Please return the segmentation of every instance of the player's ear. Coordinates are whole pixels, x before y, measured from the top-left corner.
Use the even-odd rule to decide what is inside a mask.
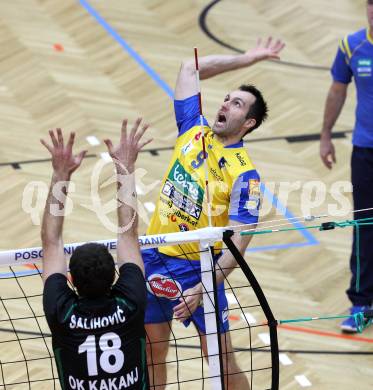
[[[256,120],[253,118],[247,118],[243,125],[245,129],[245,133],[246,133],[256,125]]]

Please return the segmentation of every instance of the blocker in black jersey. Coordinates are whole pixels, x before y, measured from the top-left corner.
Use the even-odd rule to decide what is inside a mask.
[[[52,343],[62,389],[89,390],[100,390],[139,389],[144,390],[149,388],[147,375],[145,334],[144,327],[144,316],[146,301],[146,289],[143,275],[139,267],[132,263],[126,263],[120,267],[120,275],[117,281],[113,286],[109,295],[95,299],[81,298],[72,290],[68,286],[66,276],[60,273],[55,273],[49,276],[45,283],[43,298],[44,309],[47,321],[52,333]]]

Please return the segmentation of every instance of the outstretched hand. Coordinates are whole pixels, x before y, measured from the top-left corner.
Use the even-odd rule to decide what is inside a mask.
[[[110,139],[105,139],[104,141],[108,149],[108,151],[114,162],[118,171],[128,171],[124,173],[133,173],[135,164],[139,152],[143,147],[152,141],[152,139],[141,141],[142,138],[149,125],[144,123],[139,131],[139,129],[142,118],[138,118],[133,126],[129,135],[127,135],[127,126],[128,120],[124,119],[122,124],[120,141],[118,145],[115,147]]]
[[[272,37],[268,37],[266,41],[263,42],[261,38],[258,39],[256,47],[245,52],[246,55],[249,56],[252,61],[256,62],[269,59],[274,59],[279,60],[280,58],[279,54],[283,49],[286,44],[279,39],[275,40],[274,41]]]
[[[78,155],[73,155],[72,149],[74,144],[75,137],[75,133],[71,132],[67,145],[64,145],[64,140],[61,128],[57,128],[56,130],[50,130],[49,133],[52,142],[52,146],[42,139],[40,141],[46,148],[50,153],[52,157],[52,165],[55,173],[59,178],[64,179],[69,179],[72,173],[80,166],[83,159],[87,152],[86,150],[82,151]]]

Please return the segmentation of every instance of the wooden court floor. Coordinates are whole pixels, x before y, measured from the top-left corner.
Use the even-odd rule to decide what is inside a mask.
[[[277,195],[278,203],[269,196],[263,202],[263,221],[303,215],[308,211],[315,215],[326,213],[335,200],[332,193],[333,182],[349,180],[349,158],[351,150],[351,131],[354,120],[354,86],[350,87],[348,99],[335,129],[340,136],[335,142],[338,163],[330,173],[324,168],[318,156],[318,135],[321,128],[324,102],[331,79],[328,71],[336,51],[339,38],[366,25],[365,0],[222,0],[213,4],[206,0],[100,0],[0,0],[0,202],[0,250],[40,246],[40,217],[51,172],[48,156],[38,141],[50,128],[59,127],[77,132],[77,148],[88,148],[89,156],[74,178],[75,190],[71,195],[74,207],[65,224],[65,242],[112,238],[116,236],[107,227],[92,205],[92,188],[97,188],[103,205],[113,199],[112,168],[107,164],[96,178],[92,173],[99,162],[106,159],[103,137],[116,138],[124,116],[131,122],[140,115],[151,123],[150,135],[155,140],[138,159],[139,197],[144,206],[140,223],[140,233],[144,234],[176,136],[176,129],[172,105],[172,91],[181,60],[192,56],[194,46],[198,46],[200,55],[234,53],[252,47],[258,38],[270,35],[281,38],[287,43],[280,62],[260,63],[251,68],[219,76],[201,83],[205,116],[212,120],[226,93],[244,82],[256,84],[267,98],[270,109],[270,119],[247,139],[247,149],[267,188]],[[281,319],[314,316],[346,314],[349,303],[344,293],[349,281],[349,260],[352,232],[348,228],[324,232],[312,231],[308,234],[298,231],[255,237],[246,257],[265,293],[276,318]],[[371,389],[373,385],[373,329],[367,329],[361,336],[341,337],[337,321],[317,321],[279,328],[279,345],[286,357],[282,355],[280,389],[291,390],[306,387],[323,390]],[[0,269],[0,341],[8,341],[13,334],[1,330],[11,325],[7,318],[42,316],[39,275],[13,279],[4,278],[12,271],[5,267]],[[0,361],[19,361],[0,374],[0,389],[4,388],[4,375],[13,382],[22,377],[27,359],[33,379],[41,378],[51,370],[49,359],[44,366],[34,362],[47,348],[43,339],[29,340],[21,341],[28,356],[22,356],[18,340],[9,348],[0,348]],[[41,317],[16,322],[19,329],[49,331]],[[323,199],[317,203],[307,191],[307,182],[321,182]],[[201,369],[201,359],[185,364],[186,376]],[[174,325],[177,336],[193,335],[193,331]],[[247,340],[238,336],[233,337],[235,346],[247,346]],[[32,388],[52,388],[51,384],[35,383]],[[181,352],[187,356],[200,352],[185,348]],[[12,300],[7,299],[24,294],[33,298]],[[232,326],[239,326],[242,318],[232,319]],[[8,389],[28,389],[26,385],[15,385]],[[238,357],[245,366],[246,358],[243,353]],[[14,270],[25,273],[29,268],[21,267]],[[107,219],[115,224],[114,212]],[[177,368],[170,364],[170,376]],[[338,219],[351,218],[349,212]],[[211,35],[202,30],[199,20]]]

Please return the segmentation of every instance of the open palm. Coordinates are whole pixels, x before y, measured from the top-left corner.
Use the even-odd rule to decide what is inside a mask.
[[[251,57],[255,61],[259,61],[269,59],[280,59],[279,55],[282,50],[285,46],[285,43],[278,39],[274,41],[271,36],[265,41],[263,43],[262,39],[258,39],[256,47],[245,52],[245,54]]]
[[[131,131],[129,135],[127,133],[127,119],[124,119],[122,124],[121,135],[119,143],[117,146],[113,146],[111,139],[105,139],[104,141],[108,149],[110,155],[114,161],[116,165],[117,169],[122,170],[129,171],[125,173],[133,173],[134,167],[139,151],[147,144],[153,140],[141,141],[142,137],[149,126],[146,124],[142,125],[140,131],[139,129],[142,118],[138,118],[133,126]]]
[[[57,128],[56,130],[50,130],[49,132],[52,143],[52,146],[42,139],[40,141],[47,149],[51,154],[52,160],[52,164],[54,171],[58,174],[63,176],[70,177],[73,172],[80,166],[83,159],[87,151],[81,151],[78,155],[74,155],[72,149],[74,144],[75,136],[74,132],[70,133],[70,136],[67,145],[64,145],[64,140],[61,128]]]

